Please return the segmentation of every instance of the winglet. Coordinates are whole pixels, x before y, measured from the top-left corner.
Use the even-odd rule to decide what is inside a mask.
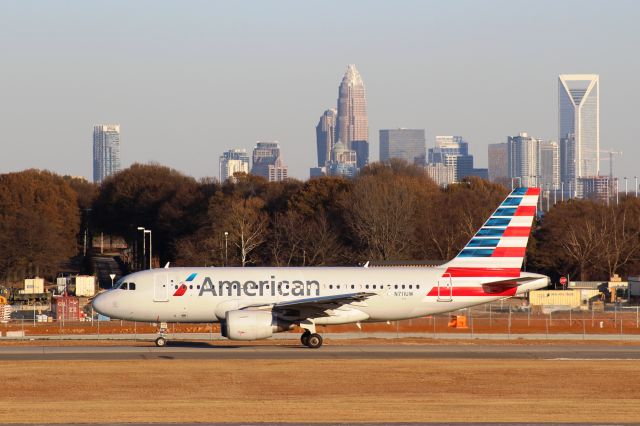
[[[169,269],[170,262],[167,262],[165,266],[164,265],[164,269]]]
[[[369,266],[370,261],[367,261],[363,266],[364,268],[368,268]]]

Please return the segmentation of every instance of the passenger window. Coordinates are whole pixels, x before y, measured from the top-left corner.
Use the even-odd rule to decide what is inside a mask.
[[[351,285],[351,289],[355,289],[355,286],[353,285]]]
[[[329,285],[329,289],[333,289],[333,285]]]
[[[409,285],[409,289],[412,289],[412,285]]]
[[[192,289],[193,289],[193,285],[190,285],[189,288]]]
[[[405,285],[402,285],[402,289],[405,289]]]
[[[420,287],[420,285],[416,285],[416,289],[419,289]]]
[[[196,285],[198,286],[195,288],[200,289],[200,285]]]
[[[369,289],[369,285],[366,285],[365,288],[368,289]]]
[[[177,290],[178,289],[178,285],[175,285],[175,289]]]
[[[136,284],[134,283],[129,283],[129,290],[136,290]]]
[[[395,285],[395,289],[398,289],[398,285]]]

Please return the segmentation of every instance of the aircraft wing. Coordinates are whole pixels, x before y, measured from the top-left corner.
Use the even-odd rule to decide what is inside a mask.
[[[372,296],[376,295],[376,293],[366,292],[358,292],[354,293],[349,293],[334,295],[313,297],[301,299],[279,302],[274,304],[250,305],[242,309],[270,309],[274,311],[278,311],[285,312],[293,309],[301,311],[312,312],[320,316],[324,316],[326,310],[335,309],[350,303],[363,301]]]

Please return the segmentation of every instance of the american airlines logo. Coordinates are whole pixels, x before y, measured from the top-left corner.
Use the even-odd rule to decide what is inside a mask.
[[[320,296],[320,283],[315,280],[308,280],[304,281],[296,280],[291,281],[285,280],[277,280],[275,276],[271,276],[269,280],[264,280],[254,281],[250,280],[242,282],[235,280],[221,280],[216,283],[209,277],[205,277],[200,287],[198,296],[202,296],[206,294],[213,296],[274,296],[278,295],[283,296]],[[182,295],[186,291],[187,285],[182,283],[174,295]],[[192,274],[187,278],[187,282],[191,282],[195,278],[196,274]],[[181,294],[177,294],[181,289],[184,285],[184,290]]]
[[[191,273],[193,274],[189,275],[187,279],[185,281],[187,282],[181,282],[179,285],[178,289],[174,292],[173,296],[182,296],[186,293],[188,286],[186,283],[189,283],[193,282],[193,281],[197,275],[197,273]]]

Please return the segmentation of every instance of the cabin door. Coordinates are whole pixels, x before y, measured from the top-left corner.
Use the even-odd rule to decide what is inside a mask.
[[[452,279],[450,274],[446,273],[442,277],[438,279],[438,285],[437,302],[453,302],[453,292]]]
[[[168,274],[164,273],[159,273],[154,276],[154,302],[167,302],[169,293],[169,279]]]

